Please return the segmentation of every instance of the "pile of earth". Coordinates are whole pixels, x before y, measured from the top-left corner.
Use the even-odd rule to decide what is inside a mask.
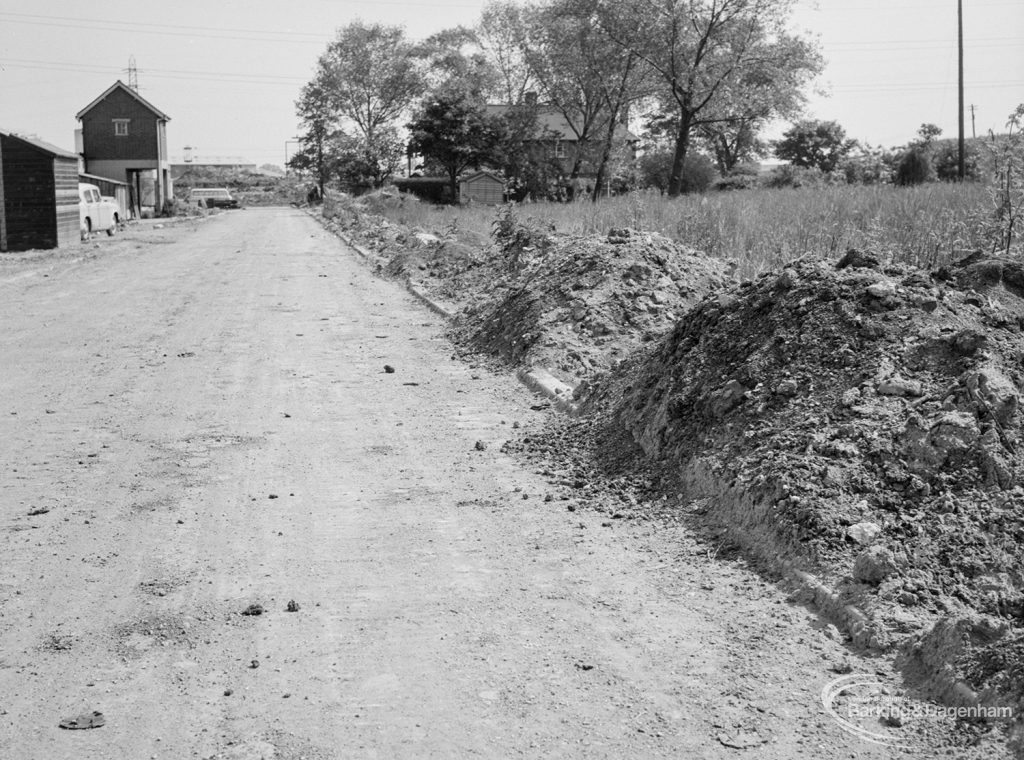
[[[671,329],[680,316],[709,292],[726,284],[733,268],[728,264],[682,247],[659,235],[614,228],[605,238],[548,235],[534,246],[526,246],[527,255],[504,248],[506,286],[492,289],[491,296],[467,307],[459,318],[456,336],[475,350],[497,356],[514,365],[544,366],[571,382],[604,372],[644,343],[653,341]]]
[[[410,280],[434,297],[458,309],[476,293],[489,291],[495,277],[490,238],[470,230],[462,230],[450,222],[442,229],[429,229],[421,225],[407,225],[392,220],[402,217],[404,212],[416,212],[409,215],[421,216],[417,210],[422,204],[415,196],[394,192],[381,191],[357,198],[335,192],[324,202],[324,217],[328,228],[354,240],[376,257],[376,267],[381,274],[393,278]]]
[[[836,264],[803,262],[703,298],[658,345],[608,377],[590,396],[590,408],[606,407],[613,418],[672,479],[674,485],[755,556],[775,566],[787,561],[818,574],[871,617],[879,647],[916,641],[915,658],[941,657],[982,686],[1005,678],[989,667],[995,652],[1020,647],[1016,627],[1024,616],[1024,458],[1019,397],[1024,374],[1024,267],[1019,262],[976,254],[934,274],[906,266],[882,266],[874,256],[851,251]],[[1011,684],[1018,697],[1024,695],[1020,665]]]
[[[500,359],[515,366],[542,366],[571,384],[584,383],[670,330],[678,318],[709,292],[728,283],[736,265],[705,256],[659,235],[615,228],[606,236],[566,236],[518,219],[510,206],[498,211],[492,239],[450,223],[441,231],[389,221],[397,218],[420,201],[409,195],[381,192],[357,198],[335,194],[324,203],[328,228],[353,238],[377,257],[377,269],[385,276],[407,279],[458,314],[452,338],[468,350]]]

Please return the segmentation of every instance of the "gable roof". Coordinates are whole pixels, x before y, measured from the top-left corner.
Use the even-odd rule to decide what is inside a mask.
[[[472,181],[484,177],[488,177],[493,179],[500,183],[504,184],[504,177],[500,174],[490,170],[484,169],[482,170],[477,170],[467,174],[463,175],[458,178],[460,182]]]
[[[83,116],[117,89],[121,89],[139,102],[155,114],[158,118],[169,121],[170,117],[166,114],[151,104],[135,91],[126,85],[120,80],[119,80],[88,105],[76,114],[76,119],[81,120]]]
[[[564,114],[557,107],[550,105],[536,105],[537,128],[539,133],[547,138],[576,142],[578,138]],[[501,115],[522,107],[503,104],[486,104],[485,109],[489,115]],[[616,138],[628,142],[638,141],[640,138],[621,125],[617,125],[616,130]]]
[[[48,153],[56,157],[78,159],[78,155],[55,146],[37,138],[31,138],[5,130],[0,129],[0,136],[21,141],[43,152]]]

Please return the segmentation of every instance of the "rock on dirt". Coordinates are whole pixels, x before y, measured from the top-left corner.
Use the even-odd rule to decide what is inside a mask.
[[[659,343],[638,353],[596,383],[583,408],[610,411],[614,430],[625,431],[664,472],[669,492],[708,498],[708,516],[749,551],[772,563],[782,556],[821,576],[869,614],[891,644],[906,644],[952,609],[1016,622],[1024,612],[1024,467],[1019,399],[1024,375],[1024,265],[977,255],[934,273],[908,266],[876,264],[877,256],[846,256],[843,265],[803,261],[700,299]],[[881,531],[886,535],[886,546],[868,546]]]

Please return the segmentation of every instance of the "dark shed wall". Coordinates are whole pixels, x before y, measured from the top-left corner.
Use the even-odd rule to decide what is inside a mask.
[[[3,152],[2,179],[4,186],[4,207],[7,249],[13,251],[56,247],[58,243],[53,156],[42,152],[17,139],[0,136],[0,148]]]
[[[160,157],[158,138],[158,117],[148,108],[131,95],[120,89],[116,89],[82,116],[83,153],[89,161],[144,159],[155,160]],[[113,119],[130,119],[128,136],[115,136]]]

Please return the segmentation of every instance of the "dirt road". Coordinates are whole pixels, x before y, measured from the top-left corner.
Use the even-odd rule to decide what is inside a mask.
[[[454,361],[438,320],[394,284],[375,278],[359,259],[300,210],[254,209],[176,227],[144,229],[61,254],[14,257],[0,267],[0,728],[0,757],[16,759],[158,758],[753,757],[887,757],[892,751],[846,734],[820,707],[820,692],[844,657],[866,673],[881,665],[849,653],[809,612],[741,566],[714,559],[684,531],[625,521],[604,528],[602,515],[543,502],[547,482],[498,450],[514,424],[538,425],[535,399],[512,380]],[[61,730],[62,718],[102,711],[106,725],[89,730]],[[240,614],[258,603],[262,615]]]

